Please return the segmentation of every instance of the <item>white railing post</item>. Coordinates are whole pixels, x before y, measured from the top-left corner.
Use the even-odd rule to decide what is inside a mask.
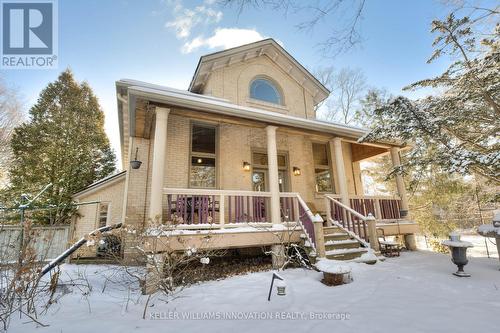
[[[375,199],[374,200],[375,218],[378,220],[380,220],[382,217],[380,204],[380,200],[377,198]]]
[[[298,198],[297,197],[293,197],[292,199],[294,215],[296,220],[297,221],[293,221],[300,223],[299,218],[300,220],[300,214]]]
[[[326,223],[329,228],[332,224],[331,221],[332,221],[331,208],[331,203],[327,196],[326,198],[325,196],[325,207],[327,219]]]
[[[369,243],[371,248],[376,251],[379,251],[379,246],[377,233],[376,226],[376,219],[372,214],[368,214],[368,215],[365,220],[367,224],[368,236]]]
[[[314,228],[314,233],[315,243],[317,255],[320,258],[324,258],[326,253],[325,248],[324,236],[323,225],[323,220],[318,214],[318,216],[314,216],[314,219],[312,220]]]
[[[225,197],[222,193],[219,197],[219,222],[220,228],[224,228],[225,222]]]

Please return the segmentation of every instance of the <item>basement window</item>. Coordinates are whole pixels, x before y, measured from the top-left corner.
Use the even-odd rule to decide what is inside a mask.
[[[316,192],[333,193],[333,179],[331,173],[331,169],[330,160],[328,152],[328,145],[319,143],[313,143],[313,152],[314,166],[316,186]]]
[[[216,136],[217,130],[215,126],[200,124],[192,124],[191,131],[190,173],[190,187],[195,188],[216,188]]]

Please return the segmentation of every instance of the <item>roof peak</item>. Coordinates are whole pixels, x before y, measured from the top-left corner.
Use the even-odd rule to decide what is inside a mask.
[[[199,93],[209,76],[211,72],[219,68],[229,66],[236,63],[245,61],[265,55],[269,58],[296,81],[312,94],[316,105],[329,95],[330,91],[312,74],[280,45],[277,41],[272,38],[266,38],[266,39],[211,53],[201,56],[188,89],[189,91]]]

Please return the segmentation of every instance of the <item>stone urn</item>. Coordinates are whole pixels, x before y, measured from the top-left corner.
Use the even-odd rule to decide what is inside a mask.
[[[496,210],[491,224],[484,224],[480,226],[479,225],[478,232],[479,234],[484,237],[491,238],[495,238],[498,253],[500,254],[500,210]],[[499,259],[500,261],[500,257],[499,255]]]
[[[465,272],[464,272],[463,268],[468,262],[466,253],[468,248],[473,247],[472,243],[460,240],[460,234],[452,233],[449,240],[442,241],[441,244],[449,247],[452,257],[451,261],[458,267],[458,271],[452,274],[459,277],[470,277],[471,275]]]

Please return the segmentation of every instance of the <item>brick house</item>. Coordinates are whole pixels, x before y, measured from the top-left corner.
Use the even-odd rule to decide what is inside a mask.
[[[201,245],[200,240],[206,232],[217,238],[210,247],[233,248],[276,246],[276,239],[269,235],[269,229],[279,225],[300,230],[292,241],[301,242],[304,238],[317,256],[341,259],[353,259],[363,254],[368,246],[378,249],[376,228],[383,229],[386,235],[403,235],[408,248],[414,249],[416,224],[408,220],[408,206],[403,179],[397,175],[396,182],[399,195],[395,197],[364,196],[360,161],[389,153],[395,166],[399,164],[399,146],[386,143],[357,143],[358,139],[366,133],[365,129],[317,120],[315,107],[329,95],[329,91],[272,38],[206,55],[201,57],[188,90],[184,91],[127,79],[117,81],[116,85],[123,171],[96,183],[74,195],[75,201],[96,203],[80,207],[74,226],[74,238],[80,237],[100,226],[120,222],[139,228],[146,228],[155,219],[179,229],[200,231],[189,235],[189,244]],[[133,248],[126,237],[122,243],[123,257],[133,256]],[[182,250],[187,244],[173,242],[168,250]],[[88,249],[79,251],[78,256],[91,256],[96,254]],[[131,167],[132,159],[143,163],[136,169]]]

